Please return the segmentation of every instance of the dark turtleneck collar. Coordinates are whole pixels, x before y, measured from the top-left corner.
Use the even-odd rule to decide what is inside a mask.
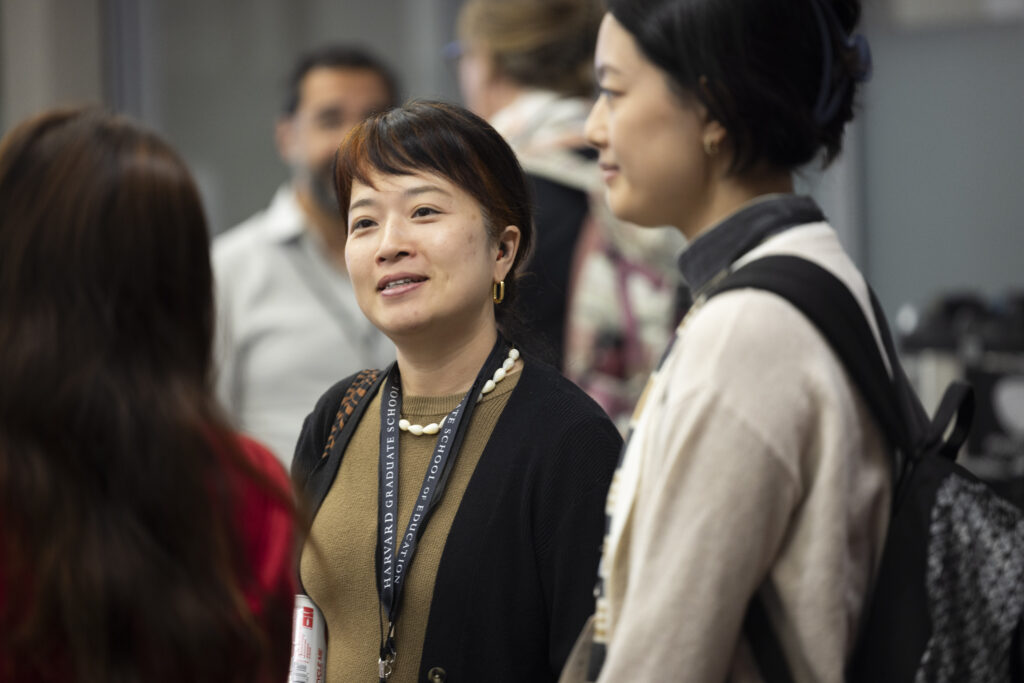
[[[678,265],[691,293],[698,292],[717,275],[746,253],[769,237],[797,225],[825,221],[824,214],[811,197],[788,194],[778,194],[756,199],[699,235],[679,256]]]

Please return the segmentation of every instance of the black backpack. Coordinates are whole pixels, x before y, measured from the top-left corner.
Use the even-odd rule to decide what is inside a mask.
[[[962,382],[951,383],[933,418],[928,418],[900,365],[881,308],[872,292],[872,307],[894,375],[890,378],[862,309],[846,286],[828,271],[807,260],[792,256],[774,256],[755,260],[727,276],[713,294],[740,288],[759,288],[782,296],[803,313],[830,343],[895,451],[892,514],[880,565],[857,644],[846,672],[846,680],[878,683],[919,681],[956,683],[1024,680],[1024,649],[1020,638],[1024,609],[1024,513],[953,461],[968,432],[973,412],[973,392]],[[768,683],[784,683],[794,680],[759,596],[753,597],[743,626],[762,676]]]

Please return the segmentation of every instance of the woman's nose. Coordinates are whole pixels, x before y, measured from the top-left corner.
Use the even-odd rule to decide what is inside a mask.
[[[607,141],[605,120],[606,114],[605,106],[606,108],[605,97],[601,96],[596,99],[586,120],[584,128],[584,135],[588,144],[599,149],[604,147]]]
[[[380,239],[375,259],[378,264],[397,260],[407,257],[412,254],[414,250],[411,244],[409,235],[404,222],[399,219],[389,219],[381,226]]]

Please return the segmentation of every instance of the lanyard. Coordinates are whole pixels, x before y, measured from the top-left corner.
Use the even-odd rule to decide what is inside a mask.
[[[401,413],[401,385],[397,362],[390,366],[383,389],[380,418],[379,482],[378,495],[378,544],[376,556],[377,584],[381,611],[387,615],[387,629],[381,619],[380,657],[378,663],[379,680],[383,682],[390,676],[396,653],[394,633],[404,582],[420,539],[431,514],[442,498],[447,479],[462,442],[482,388],[489,376],[488,369],[496,365],[503,355],[505,344],[500,335],[469,391],[443,422],[417,498],[404,533],[396,543],[399,471],[399,436],[398,423]]]

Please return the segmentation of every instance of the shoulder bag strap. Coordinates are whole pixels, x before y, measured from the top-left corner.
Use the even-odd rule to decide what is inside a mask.
[[[337,439],[349,418],[353,415],[359,405],[368,394],[370,389],[383,372],[378,369],[365,369],[358,373],[346,391],[339,406],[335,420],[321,456],[321,460],[327,459],[335,445]]]
[[[756,288],[772,292],[787,300],[814,324],[840,359],[891,444],[906,453],[913,440],[907,428],[904,410],[897,399],[894,383],[887,371],[874,335],[862,309],[849,289],[830,272],[810,261],[796,256],[772,256],[755,260],[732,273],[714,290],[713,294],[740,288]],[[890,363],[896,376],[902,375],[883,317],[877,313],[880,334],[887,349]]]
[[[894,464],[894,509],[898,508],[917,456],[926,449],[952,460],[967,434],[973,413],[973,395],[969,386],[959,381],[951,383],[932,420],[926,413],[902,368],[883,311],[873,291],[869,291],[873,313],[893,375],[887,374],[882,356],[863,310],[847,287],[829,271],[807,260],[793,256],[771,256],[751,262],[728,276],[714,293],[740,288],[760,288],[782,296],[804,314],[826,339],[843,364],[899,458]],[[768,619],[762,599],[754,595],[743,626],[762,675],[768,683],[788,683],[793,680],[782,649]]]
[[[891,444],[905,453],[912,441],[894,382],[889,376],[873,333],[862,309],[848,288],[831,273],[808,260],[793,256],[772,256],[755,260],[727,276],[711,295],[740,288],[757,288],[777,294],[788,301],[813,323],[839,357]],[[751,600],[744,623],[744,629],[762,677],[769,683],[791,683],[793,679],[785,655],[760,596],[756,594]],[[883,316],[875,302],[879,328],[897,383],[903,377]]]
[[[307,477],[303,485],[305,495],[311,506],[310,515],[315,515],[333,481],[345,449],[358,423],[377,387],[386,375],[385,371],[373,369],[359,372],[346,391],[339,406],[333,425],[319,460]]]

